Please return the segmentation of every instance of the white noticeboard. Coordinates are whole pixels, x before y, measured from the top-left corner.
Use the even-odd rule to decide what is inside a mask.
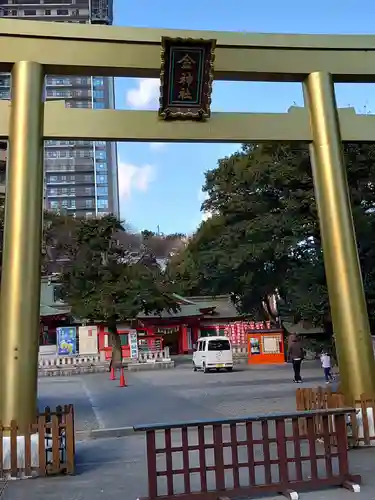
[[[78,331],[79,339],[79,355],[94,355],[98,354],[98,337],[97,326],[81,326]]]
[[[267,336],[263,337],[263,352],[268,354],[275,353],[280,353],[279,342],[279,341],[278,337],[265,337]]]
[[[130,330],[128,336],[130,349],[131,359],[138,359],[138,340],[137,331],[135,330]]]

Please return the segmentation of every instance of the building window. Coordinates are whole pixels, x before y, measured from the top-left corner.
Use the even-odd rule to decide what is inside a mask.
[[[57,188],[49,188],[47,192],[48,195],[51,196],[56,196],[58,191],[57,192]]]
[[[128,338],[128,334],[120,334],[119,336],[120,338],[121,346],[127,346],[129,345]]]
[[[93,208],[94,206],[94,201],[91,199],[86,199],[85,202],[85,207],[88,208]]]
[[[88,101],[76,101],[75,106],[77,108],[91,108],[90,102]]]
[[[72,97],[72,92],[68,90],[63,90],[47,89],[47,97],[56,97],[67,98]]]
[[[65,209],[76,209],[76,204],[75,200],[63,199],[61,202],[61,207]]]
[[[108,183],[108,179],[107,175],[99,174],[97,177],[97,183],[100,184],[106,184]]]
[[[96,77],[95,79],[94,77],[93,83],[95,87],[105,86],[104,85],[104,80],[105,79]]]
[[[36,16],[36,10],[32,9],[27,9],[25,10],[24,11],[24,15],[27,16]]]
[[[103,99],[104,97],[104,91],[102,90],[94,90],[94,98],[98,98]]]
[[[84,150],[80,150],[79,153],[79,157],[82,158],[91,158],[92,156],[92,151],[88,150],[89,151]]]
[[[97,191],[98,195],[108,195],[108,187],[106,186],[101,186],[97,188]]]
[[[62,15],[60,16],[65,16],[69,15],[69,10],[67,9],[57,9],[57,14],[58,16]]]
[[[50,208],[55,210],[59,208],[59,202],[56,200],[52,200],[54,201],[50,201]]]
[[[107,209],[108,207],[108,199],[99,199],[98,198],[97,203],[98,208],[102,208]]]
[[[91,187],[85,187],[85,194],[88,195],[93,195],[93,188]]]
[[[97,101],[99,102],[94,102],[94,108],[97,109],[105,109],[105,103],[101,101]]]
[[[106,158],[106,151],[102,151],[98,150],[100,151],[96,151],[96,158],[98,159],[105,160]]]
[[[51,15],[51,10],[50,9],[46,9],[44,12],[45,15],[47,16]]]
[[[0,91],[0,99],[10,99],[10,91],[6,90],[7,91]]]
[[[88,175],[84,175],[84,181],[87,182],[92,182],[92,175],[90,174]]]
[[[71,85],[72,83],[70,78],[54,78],[48,77],[47,80],[47,85]]]
[[[106,171],[107,169],[107,165],[106,163],[98,162],[96,165],[97,169],[99,170]]]

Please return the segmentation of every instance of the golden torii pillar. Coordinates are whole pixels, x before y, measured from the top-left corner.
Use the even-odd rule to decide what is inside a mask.
[[[14,418],[22,429],[35,420],[37,391],[43,175],[42,142],[47,139],[183,142],[227,142],[294,141],[310,143],[314,183],[321,230],[328,288],[343,390],[349,401],[363,393],[375,394],[375,365],[352,216],[341,141],[373,141],[375,137],[375,117],[356,115],[353,110],[337,110],[333,82],[375,82],[375,36],[274,35],[107,27],[8,20],[0,21],[0,72],[12,72],[12,104],[0,100],[0,139],[9,139],[9,153],[0,314],[0,420],[6,426]],[[155,112],[75,109],[66,109],[63,102],[41,102],[44,74],[161,78],[163,86],[168,75],[164,47],[161,52],[162,37],[169,37],[169,42],[180,40],[211,41],[215,46],[214,76],[215,80],[300,82],[304,84],[306,109],[292,108],[287,114],[212,113],[206,122],[161,120]]]

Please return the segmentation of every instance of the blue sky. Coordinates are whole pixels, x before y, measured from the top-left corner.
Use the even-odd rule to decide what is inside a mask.
[[[374,34],[375,0],[315,0],[309,3],[298,0],[186,0],[180,3],[175,0],[140,0],[133,2],[126,0],[115,0],[114,24],[124,26],[185,29],[196,29],[253,32],[290,33]],[[203,219],[200,210],[202,200],[201,187],[204,181],[204,172],[215,167],[218,159],[228,155],[239,148],[236,144],[166,144],[122,143],[118,145],[121,210],[121,217],[137,229],[159,230],[165,233],[177,232],[192,233]],[[301,84],[216,82],[213,90],[212,111],[268,112],[286,112],[291,104],[303,105]],[[116,79],[116,108],[121,109],[146,109],[157,110],[159,88],[156,80]],[[375,86],[371,84],[355,85],[341,84],[336,86],[336,93],[339,106],[355,106],[358,112],[375,113]]]

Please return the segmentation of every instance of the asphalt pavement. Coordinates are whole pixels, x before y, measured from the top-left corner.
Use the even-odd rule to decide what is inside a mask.
[[[71,403],[75,404],[76,428],[82,434],[91,430],[128,427],[133,425],[205,419],[221,419],[295,410],[295,385],[292,381],[291,366],[286,366],[239,368],[232,373],[193,373],[190,363],[182,363],[173,370],[150,371],[127,374],[127,388],[119,388],[119,380],[109,381],[109,374],[96,374],[65,378],[44,378],[39,381],[39,407]],[[77,475],[72,477],[61,477],[9,482],[0,495],[1,500],[110,500],[134,500],[147,494],[147,476],[145,458],[145,441],[142,433],[125,437],[78,441],[77,446]],[[372,448],[350,451],[351,472],[362,474],[364,482],[360,495],[363,500],[375,500],[375,476],[373,472],[375,453]],[[347,500],[355,495],[345,490],[332,489],[326,491],[302,494],[300,498],[304,500]],[[303,369],[304,385],[311,387],[324,383],[321,370],[315,362],[307,362]]]
[[[76,430],[81,431],[104,428],[116,428],[144,424],[204,419],[219,419],[246,416],[256,414],[289,411],[295,409],[295,394],[296,386],[292,381],[292,371],[289,365],[275,366],[239,367],[233,372],[205,373],[192,371],[190,363],[184,363],[171,370],[162,370],[131,373],[126,373],[127,388],[119,388],[119,380],[111,381],[108,373],[90,374],[81,376],[41,378],[39,382],[39,407],[49,406],[53,407],[59,404],[75,404]],[[324,383],[321,370],[315,362],[307,362],[303,368],[304,385],[310,387]]]

